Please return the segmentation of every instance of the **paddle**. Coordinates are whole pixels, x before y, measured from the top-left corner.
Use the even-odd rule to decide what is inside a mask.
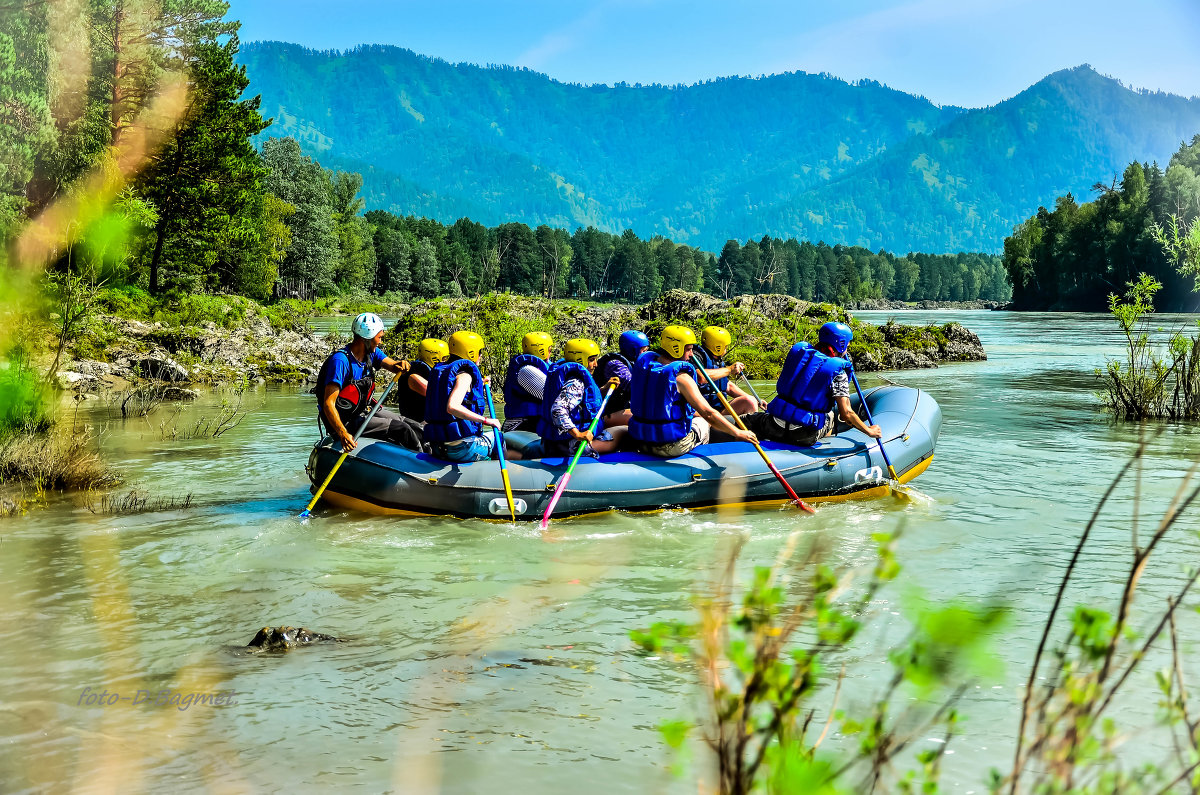
[[[298,517],[302,520],[311,517],[311,510],[316,504],[344,461],[349,455],[350,450],[344,450],[324,481],[315,493],[312,499],[305,509]],[[368,414],[356,433],[352,437],[356,444],[369,423],[392,389],[400,379],[398,373],[387,386],[379,399]]]
[[[867,418],[867,425],[874,425],[870,410],[852,367],[848,368],[850,377],[860,398],[861,405]],[[886,465],[890,476],[895,481],[899,481],[896,471],[890,461],[882,442],[880,438],[877,443]]]
[[[499,459],[501,473],[512,520],[515,524],[515,506],[504,454],[504,440],[500,427],[493,428],[495,435],[495,442]],[[484,377],[484,383],[490,418],[496,418],[490,384],[490,377]]]
[[[743,370],[741,377],[746,385],[751,395],[757,403],[761,405],[763,402],[760,397],[759,397],[750,380]]]
[[[783,486],[785,490],[792,498],[793,503],[809,513],[816,513],[814,509],[797,495],[788,482],[771,461],[759,442],[755,441],[753,444],[765,463]],[[703,367],[694,367],[716,393],[726,412],[731,415],[738,426],[743,430],[748,430],[739,415],[734,412],[725,396],[716,386]]]
[[[575,467],[588,445],[585,440],[581,440],[567,469],[558,483],[541,521],[540,530],[545,531],[554,508],[565,489]],[[588,429],[588,433],[594,434],[598,424],[603,415],[605,407],[609,399],[619,384],[618,379],[614,378],[609,381],[609,388],[604,396],[599,408]]]

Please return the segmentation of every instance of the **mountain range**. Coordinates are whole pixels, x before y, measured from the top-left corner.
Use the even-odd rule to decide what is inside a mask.
[[[941,106],[872,81],[850,83],[826,74],[791,73],[757,78],[724,78],[686,86],[565,84],[524,68],[453,64],[396,47],[371,45],[345,52],[315,51],[283,42],[244,44],[239,56],[272,124],[262,136],[292,136],[324,166],[363,174],[366,207],[451,221],[464,216],[489,226],[512,221],[568,228],[591,225],[613,233],[628,229],[718,251],[727,239],[745,240],[766,234],[905,252],[999,251],[1013,227],[1067,191],[1085,200],[1094,182],[1110,182],[1131,160],[1165,162],[1181,143],[1200,131],[1200,99],[1132,89],[1085,66],[1056,72],[1004,102],[980,110]]]

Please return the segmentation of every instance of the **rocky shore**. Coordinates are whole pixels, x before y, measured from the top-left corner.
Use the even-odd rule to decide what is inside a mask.
[[[853,302],[846,305],[846,309],[853,311],[910,311],[933,310],[989,310],[993,311],[1008,310],[1012,308],[1011,302],[1005,302],[986,300],[962,301],[925,301],[908,302],[883,299],[873,299]]]
[[[645,306],[586,305],[570,301],[551,301],[499,293],[475,299],[445,299],[404,307],[384,341],[384,348],[398,355],[410,354],[418,341],[427,336],[444,338],[458,328],[474,328],[489,341],[483,369],[497,373],[526,330],[550,330],[559,341],[583,335],[611,348],[622,330],[637,327],[653,336],[667,324],[681,323],[697,329],[710,324],[727,326],[735,336],[735,356],[746,363],[751,377],[774,378],[792,341],[816,336],[814,330],[829,319],[850,322],[857,336],[850,350],[860,370],[929,368],[945,362],[983,360],[987,356],[977,336],[959,324],[913,326],[891,323],[879,327],[856,321],[845,309],[828,304],[816,304],[781,295],[743,296],[727,301],[696,293],[671,290]],[[100,355],[95,344],[73,348],[56,374],[61,388],[80,397],[134,389],[147,382],[177,388],[170,399],[184,399],[195,395],[183,385],[215,384],[246,379],[253,382],[302,383],[314,380],[322,361],[339,342],[304,327],[277,328],[262,314],[251,313],[231,329],[209,321],[192,327],[101,316],[93,321],[104,332]]]
[[[81,395],[96,394],[102,391],[124,392],[145,382],[172,384],[219,384],[247,379],[252,382],[299,383],[314,379],[321,363],[331,350],[331,340],[309,329],[276,329],[264,316],[253,316],[244,324],[232,329],[207,322],[191,328],[144,322],[111,316],[100,316],[96,321],[104,327],[109,340],[101,358],[74,356],[62,364],[57,373],[58,384],[65,390]],[[176,397],[190,397],[186,390],[180,390]]]

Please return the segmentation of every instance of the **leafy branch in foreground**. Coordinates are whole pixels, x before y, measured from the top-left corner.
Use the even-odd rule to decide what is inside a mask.
[[[745,539],[733,549],[711,596],[694,597],[699,616],[697,622],[658,623],[631,636],[646,652],[672,655],[694,664],[709,706],[702,733],[715,758],[721,794],[738,795],[762,788],[769,792],[840,792],[849,789],[872,789],[888,780],[904,791],[937,792],[942,755],[959,719],[955,707],[963,688],[947,692],[943,683],[956,680],[1006,612],[995,605],[977,611],[957,604],[921,612],[906,640],[889,655],[894,670],[881,695],[858,716],[837,708],[846,671],[830,678],[825,668],[858,637],[880,588],[896,578],[900,568],[894,554],[894,535],[876,534],[877,558],[865,587],[853,589],[854,571],[838,571],[822,562],[826,551],[816,542],[800,557],[795,554],[800,533],[794,533],[772,567],[757,567],[739,602],[734,601],[735,572]],[[921,770],[898,774],[893,767],[896,757],[929,732],[941,732],[944,742],[916,754]],[[856,750],[831,753],[820,748],[836,725],[842,737],[858,737]],[[692,726],[674,721],[661,726],[668,745],[681,749]],[[894,702],[902,689],[915,691],[916,697],[897,713]],[[827,709],[813,703],[832,683],[835,692]]]
[[[1155,584],[1171,591],[1165,600],[1165,607],[1153,614],[1141,633],[1133,630],[1133,600],[1154,552],[1163,552],[1164,539],[1200,494],[1200,487],[1192,486],[1196,466],[1188,473],[1149,538],[1139,539],[1137,495],[1140,491],[1143,445],[1112,481],[1085,528],[1064,573],[1041,636],[1027,682],[1012,770],[1006,777],[993,771],[992,791],[1057,793],[1168,792],[1183,784],[1193,793],[1200,785],[1200,735],[1196,705],[1189,706],[1175,625],[1177,611],[1200,576],[1200,568],[1185,572],[1174,582]],[[1131,560],[1114,614],[1086,604],[1076,605],[1067,622],[1055,623],[1065,601],[1063,596],[1078,571],[1081,556],[1104,509],[1116,489],[1136,466],[1138,473],[1131,529]],[[1117,752],[1126,736],[1112,716],[1114,703],[1140,664],[1152,656],[1170,661],[1157,672],[1164,720],[1173,742],[1173,756],[1160,763],[1125,764]],[[1058,641],[1051,644],[1051,635],[1060,632]]]

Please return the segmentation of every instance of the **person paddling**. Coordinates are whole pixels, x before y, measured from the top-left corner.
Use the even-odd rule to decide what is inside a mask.
[[[465,463],[498,457],[494,434],[484,428],[500,428],[498,420],[485,416],[487,402],[483,376],[478,366],[484,343],[480,335],[467,331],[457,331],[449,337],[449,359],[433,367],[426,393],[424,440],[432,445],[434,456],[456,463]]]
[[[707,326],[702,330],[700,346],[695,349],[693,361],[696,366],[702,366],[715,384],[716,390],[706,382],[700,384],[701,393],[715,410],[720,411],[724,408],[717,395],[717,389],[725,394],[733,411],[739,415],[765,409],[765,404],[761,404],[729,379],[743,374],[744,364],[736,361],[727,365],[724,358],[731,344],[731,335],[726,328],[715,326]]]
[[[626,330],[620,336],[618,342],[618,352],[611,352],[599,358],[596,370],[600,382],[607,382],[615,378],[619,382],[606,407],[606,414],[603,421],[606,428],[627,426],[631,420],[630,401],[633,364],[641,354],[649,349],[650,341],[643,332],[635,330]]]
[[[757,441],[754,434],[736,427],[710,406],[700,393],[695,367],[690,360],[697,340],[692,329],[675,325],[664,328],[660,336],[658,349],[645,352],[637,359],[632,370],[631,406],[632,416],[628,432],[642,453],[665,458],[679,456],[709,441],[711,427],[735,439],[747,442]]]
[[[449,353],[447,343],[439,339],[424,339],[418,346],[418,359],[412,363],[409,372],[401,376],[402,381],[398,386],[398,403],[401,414],[417,422],[423,423],[425,419],[425,399],[428,383],[434,366],[448,359]]]
[[[846,370],[851,366],[846,353],[854,334],[848,325],[838,322],[829,322],[819,328],[816,348],[802,341],[791,347],[777,382],[777,396],[768,405],[765,411],[742,416],[743,422],[761,438],[799,447],[811,446],[819,440],[834,433],[836,416],[854,428],[875,439],[881,438],[882,432],[878,425],[868,425],[851,409],[849,398],[851,384]]]
[[[333,352],[322,365],[318,375],[316,393],[318,397],[319,418],[324,430],[340,442],[344,451],[354,450],[357,445],[353,437],[371,412],[376,370],[382,368],[402,376],[411,369],[408,361],[390,359],[379,345],[386,330],[383,321],[375,313],[361,313],[352,322],[353,341],[343,348]],[[422,450],[420,426],[411,420],[380,406],[360,436],[367,438],[381,439],[418,451]]]
[[[595,341],[581,338],[569,340],[564,347],[564,359],[552,365],[546,377],[545,394],[537,431],[542,438],[544,455],[551,457],[572,455],[578,443],[587,445],[585,454],[594,457],[617,450],[620,441],[626,430],[623,426],[599,430],[594,436],[587,430],[601,408],[602,393],[593,376],[598,364],[599,347]]]
[[[522,353],[513,356],[509,361],[503,388],[505,403],[505,420],[502,431],[536,431],[543,400],[543,389],[550,362],[550,354],[553,341],[550,334],[543,332],[530,332],[521,339]]]

